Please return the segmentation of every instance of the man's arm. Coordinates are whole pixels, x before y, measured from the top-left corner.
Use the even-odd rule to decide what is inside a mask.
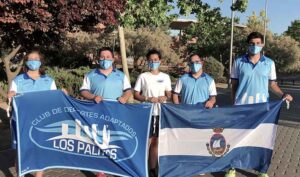
[[[179,104],[180,102],[179,95],[177,93],[173,93],[172,98],[174,104]]]
[[[205,107],[210,109],[213,108],[213,107],[216,102],[216,96],[210,96],[208,101],[205,103]]]
[[[154,97],[150,97],[142,96],[140,92],[136,91],[134,93],[134,98],[139,101],[144,102],[148,102],[146,101],[154,103],[158,103],[159,99],[158,101],[158,98]]]
[[[136,91],[134,91],[134,99],[138,100],[139,101],[143,102],[147,101],[145,96],[142,96],[140,92]]]
[[[180,104],[181,100],[180,99],[179,93],[180,94],[182,87],[182,83],[180,79],[178,79],[176,83],[175,87],[173,91],[172,98],[173,103],[176,104]]]
[[[238,87],[239,81],[239,80],[232,79],[231,82],[231,87],[232,85],[231,92],[231,96],[232,104],[234,104],[235,100],[236,92]]]
[[[165,96],[159,96],[158,99],[160,103],[164,103],[166,101],[171,99],[172,95],[171,91],[165,91]]]
[[[287,94],[286,94],[283,92],[275,81],[270,81],[269,84],[271,91],[279,97],[282,98],[284,98],[288,101],[292,101],[293,99],[293,98],[291,95]]]
[[[90,81],[87,75],[84,78],[82,86],[80,89],[80,93],[85,99],[95,101],[97,103],[101,102],[104,99],[100,96],[98,96],[96,95],[91,93],[90,90]]]
[[[126,90],[125,93],[124,91],[122,96],[118,98],[118,101],[123,104],[125,104],[130,97],[131,97],[132,93],[131,89]]]
[[[80,91],[80,93],[84,98],[88,100],[92,100],[96,102],[97,103],[101,102],[103,99],[102,97],[95,95],[91,93],[89,93],[91,92],[87,90],[84,90]]]

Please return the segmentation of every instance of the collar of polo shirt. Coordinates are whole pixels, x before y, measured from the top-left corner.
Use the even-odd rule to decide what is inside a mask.
[[[24,74],[24,79],[32,79],[28,74],[26,71]],[[45,75],[40,75],[39,79],[40,78],[45,78],[47,76]]]
[[[199,78],[195,78],[195,79],[198,79],[206,76],[205,72],[202,72],[201,76]],[[188,73],[190,77],[193,77],[194,79],[193,75],[193,74],[194,73],[190,72]]]
[[[248,54],[246,54],[246,56],[245,54],[243,58],[242,58],[244,61],[251,62]],[[259,60],[260,61],[265,61],[265,56],[263,55],[262,54]]]

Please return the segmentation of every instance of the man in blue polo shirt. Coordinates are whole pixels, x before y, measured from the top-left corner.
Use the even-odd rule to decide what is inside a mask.
[[[131,90],[131,86],[128,79],[124,73],[113,67],[114,57],[113,52],[109,47],[104,47],[99,50],[99,61],[98,59],[99,68],[93,70],[87,74],[86,74],[84,78],[82,87],[80,88],[80,92],[82,96],[86,99],[95,101],[97,103],[101,102],[104,99],[113,100],[117,100],[122,104],[126,103],[128,99],[132,94]]]
[[[189,104],[193,104],[204,103],[205,107],[208,108],[212,108],[214,105],[216,101],[216,96],[217,94],[214,79],[207,74],[203,72],[203,68],[202,68],[204,61],[200,58],[198,54],[192,54],[189,58],[189,66],[191,70],[191,72],[183,75],[179,79],[176,84],[175,88],[173,91],[173,102],[176,104],[182,103]]]
[[[105,99],[112,100],[118,100],[120,103],[125,104],[130,96],[132,95],[130,82],[123,72],[120,71],[113,67],[114,57],[112,49],[108,47],[104,47],[99,50],[99,58],[98,60],[99,68],[93,70],[86,74],[84,78],[82,87],[80,88],[80,92],[83,97],[88,100],[92,100],[98,103]],[[97,177],[103,177],[107,176],[101,172],[97,174]]]
[[[293,99],[291,95],[283,93],[279,87],[276,82],[276,73],[274,61],[267,57],[261,54],[261,51],[264,46],[264,38],[262,34],[258,32],[251,32],[247,38],[248,49],[248,53],[241,57],[236,59],[233,66],[231,74],[232,86],[232,99],[235,105],[247,104],[262,103],[269,101],[269,87],[278,97],[284,98],[288,101],[292,101]],[[235,177],[235,170],[231,169],[224,177]],[[259,177],[268,177],[266,171],[259,173]]]

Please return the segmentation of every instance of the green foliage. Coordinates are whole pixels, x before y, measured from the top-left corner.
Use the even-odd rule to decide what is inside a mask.
[[[116,33],[89,33],[80,31],[75,33],[68,33],[63,43],[59,47],[55,46],[51,46],[42,50],[43,53],[46,57],[46,64],[49,66],[57,66],[66,68],[70,69],[75,68],[82,66],[86,66],[92,63],[92,61],[97,55],[97,50],[102,47],[107,46],[111,46],[113,49],[114,41],[118,40]]]
[[[122,24],[127,27],[133,27],[134,29],[142,27],[157,27],[163,24],[167,23],[175,17],[175,15],[167,15],[168,12],[174,8],[173,6],[168,4],[168,1],[162,0],[146,0],[140,1],[142,0],[128,0],[126,5],[126,9],[124,15],[120,16]]]
[[[234,4],[233,4],[231,8],[234,12],[235,11],[245,12],[248,6],[248,0],[236,0]]]
[[[210,10],[210,6],[206,3],[202,2],[202,0],[181,0],[177,1],[177,7],[178,7],[180,11],[178,12],[182,15],[187,15],[185,16],[192,14],[202,14],[206,12],[208,10]]]
[[[81,67],[74,69],[67,69],[55,67],[52,68],[48,67],[46,73],[54,79],[56,83],[58,89],[62,89],[63,88],[67,90],[70,96],[77,97],[77,99],[80,95],[79,94],[79,90],[81,86],[83,81],[84,75],[90,71],[90,68],[88,67]]]
[[[172,42],[172,38],[164,31],[158,28],[154,30],[150,30],[149,28],[139,28],[141,29],[133,30],[126,30],[125,32],[126,46],[128,56],[132,56],[134,58],[135,64],[136,66],[139,59],[140,63],[145,57],[145,56],[149,49],[155,48],[161,51],[162,55],[162,63],[166,64],[173,63],[173,64],[177,63],[179,59],[179,55],[171,48]]]
[[[210,75],[217,81],[223,79],[224,71],[224,67],[222,63],[216,59],[212,57],[208,57],[206,60],[205,58],[204,71]]]
[[[142,27],[157,27],[168,23],[178,15],[174,14],[170,14],[171,10],[175,9],[179,9],[179,14],[187,16],[193,14],[199,15],[203,15],[207,18],[211,18],[212,21],[215,17],[215,11],[219,11],[219,8],[213,9],[210,8],[209,4],[200,0],[180,0],[176,1],[172,0],[128,0],[126,6],[125,12],[120,17],[122,25],[129,27],[137,28]],[[232,8],[235,10],[243,12],[245,11],[248,5],[248,0],[237,0],[237,1]],[[223,0],[218,1],[222,3]]]
[[[197,51],[201,56],[201,57],[205,57],[210,56],[214,58],[221,58],[224,65],[228,67],[229,63],[228,60],[229,56],[230,36],[230,27],[231,23],[230,18],[222,17],[219,9],[213,9],[197,15],[198,23],[192,25],[186,30],[185,30],[183,38],[186,43],[192,38],[196,38],[198,42],[194,43],[190,43],[187,45],[188,53]],[[222,70],[224,72],[224,66]]]
[[[225,18],[221,16],[220,11],[216,9],[203,14],[198,14],[198,23],[190,25],[185,31],[182,39],[186,42],[192,38],[197,38],[197,42],[194,44],[188,44],[189,51],[198,51],[203,56],[210,56],[219,57],[226,48],[224,45],[227,41],[226,41],[230,36],[230,18]]]
[[[290,36],[296,40],[296,41],[300,42],[300,20],[296,20],[292,22],[290,26],[289,25],[287,32],[286,30],[285,34]]]

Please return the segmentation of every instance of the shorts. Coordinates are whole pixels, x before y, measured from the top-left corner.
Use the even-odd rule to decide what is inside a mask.
[[[159,135],[159,116],[152,116],[151,121],[150,133],[149,137],[151,138],[152,137],[158,137]]]

